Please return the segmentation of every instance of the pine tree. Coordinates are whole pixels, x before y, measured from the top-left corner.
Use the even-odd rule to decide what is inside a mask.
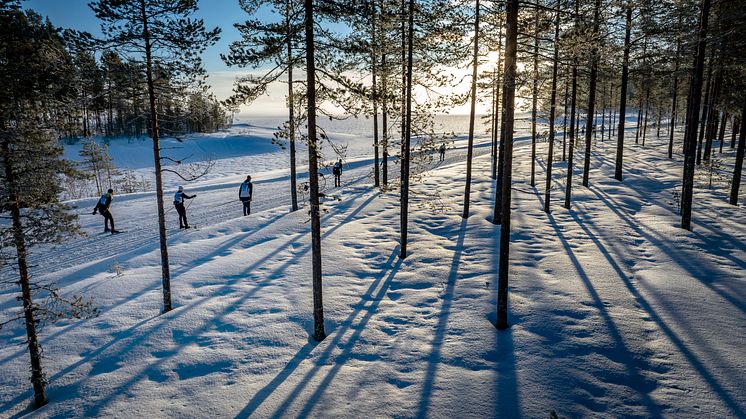
[[[61,159],[62,151],[53,130],[60,122],[49,118],[55,105],[73,101],[69,81],[71,59],[66,53],[55,28],[32,11],[22,12],[15,2],[3,2],[0,6],[0,81],[5,93],[0,98],[0,215],[11,223],[0,225],[0,267],[10,262],[10,255],[14,253],[19,275],[17,280],[3,279],[0,284],[8,286],[21,286],[18,300],[22,302],[22,309],[0,322],[0,328],[16,320],[24,320],[31,365],[31,381],[34,392],[34,408],[47,404],[46,381],[42,366],[42,352],[37,333],[41,321],[59,318],[77,318],[95,315],[96,311],[91,302],[78,297],[63,298],[52,285],[35,280],[32,275],[28,257],[35,247],[58,243],[78,232],[76,216],[69,212],[70,208],[58,200],[62,189],[60,182],[64,175],[75,171],[70,163]]]
[[[220,32],[219,28],[207,31],[202,20],[189,18],[197,9],[197,0],[141,0],[129,2],[118,0],[97,0],[89,4],[100,21],[104,35],[101,45],[121,46],[132,55],[132,59],[144,63],[147,85],[155,174],[163,289],[163,311],[167,312],[171,310],[172,306],[165,212],[164,207],[159,122],[155,84],[156,65],[165,66],[171,72],[187,79],[195,77],[203,72],[199,55],[207,47],[217,42]]]
[[[704,66],[707,42],[707,35],[710,4],[710,0],[702,0],[701,14],[697,39],[697,46],[695,62],[693,68],[688,107],[689,114],[684,142],[685,146],[684,177],[682,191],[682,211],[681,228],[691,230],[691,219],[693,195],[693,186],[694,172],[697,143],[697,131]]]
[[[506,0],[506,36],[505,75],[503,89],[504,128],[503,132],[504,142],[504,161],[501,194],[501,221],[499,259],[499,271],[496,327],[501,331],[509,327],[507,316],[508,308],[509,258],[510,236],[510,208],[511,202],[513,137],[515,101],[516,66],[519,0]]]

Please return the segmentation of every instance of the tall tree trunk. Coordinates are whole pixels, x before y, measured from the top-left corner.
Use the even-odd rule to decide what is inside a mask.
[[[32,298],[30,279],[28,269],[27,254],[24,230],[21,219],[21,214],[19,200],[15,190],[17,186],[11,163],[7,161],[11,155],[9,141],[2,141],[2,153],[5,161],[4,168],[8,192],[12,222],[12,230],[17,256],[19,279],[18,283],[21,288],[21,298],[23,302],[24,316],[31,367],[31,381],[34,392],[34,409],[39,408],[47,403],[45,388],[46,382],[42,368],[41,347],[38,340],[36,329],[37,321],[34,314],[34,305]]]
[[[716,134],[719,120],[716,105],[717,101],[718,103],[722,82],[723,74],[723,70],[722,59],[719,65],[718,73],[715,78],[712,95],[709,102],[707,124],[704,157],[704,161],[709,161],[712,153],[712,145],[713,139]]]
[[[700,165],[702,160],[703,143],[708,114],[709,112],[710,95],[712,90],[712,75],[714,56],[714,47],[711,51],[711,55],[709,59],[707,80],[706,84],[705,95],[701,112],[702,112],[701,123],[699,129],[699,136],[697,146],[697,150],[696,165]],[[699,116],[699,107],[693,111]]]
[[[495,81],[495,118],[493,123],[494,141],[494,152],[492,156],[492,179],[500,179],[500,167],[498,161],[498,153],[502,150],[498,146],[498,140],[501,133],[500,127],[503,120],[500,116],[500,102],[501,98],[500,93],[500,83],[502,76],[502,69],[501,65],[502,57],[502,27],[503,23],[501,19],[499,19],[498,28],[498,39],[497,60],[496,69],[497,73]]]
[[[702,0],[702,7],[698,37],[697,53],[693,69],[691,104],[692,111],[687,132],[687,138],[685,138],[686,150],[684,172],[684,178],[682,192],[682,213],[681,228],[691,230],[691,221],[693,193],[694,168],[696,153],[697,129],[701,96],[702,82],[704,70],[704,63],[706,50],[708,21],[710,6],[710,0]]]
[[[567,135],[567,109],[568,105],[569,85],[567,78],[565,78],[565,84],[564,82],[565,88],[564,96],[563,117],[563,132],[562,143],[563,147],[562,154],[562,161],[566,161]]]
[[[535,30],[534,37],[534,51],[532,97],[532,126],[531,149],[531,160],[530,183],[531,187],[535,186],[536,147],[537,121],[538,84],[539,48],[539,8],[536,8],[534,15],[534,26]]]
[[[371,9],[372,13],[371,20],[371,63],[373,107],[373,120],[374,142],[374,187],[379,187],[380,183],[380,178],[379,169],[380,165],[379,160],[379,149],[378,114],[378,102],[379,98],[377,86],[376,51],[377,42],[376,39],[376,8],[375,1],[371,1]]]
[[[556,101],[559,54],[558,44],[559,38],[560,10],[560,4],[558,0],[557,5],[557,14],[555,24],[553,65],[552,70],[552,79],[550,105],[549,128],[549,138],[547,164],[546,183],[545,191],[544,210],[546,213],[550,213],[550,196],[552,180],[552,170],[555,134]]]
[[[509,327],[507,315],[508,307],[510,224],[511,187],[512,183],[512,159],[515,101],[516,58],[517,48],[517,19],[519,4],[519,0],[507,0],[506,5],[507,16],[506,23],[506,44],[505,73],[503,102],[504,116],[504,171],[502,179],[501,224],[499,258],[499,272],[496,327],[501,331]]]
[[[389,156],[388,151],[388,100],[387,79],[388,77],[386,67],[386,53],[382,51],[381,58],[381,88],[382,96],[381,94],[382,106],[382,140],[381,144],[382,150],[382,156],[381,179],[384,189],[388,186],[388,160]]]
[[[148,25],[149,23],[146,8],[145,0],[140,0],[143,28],[143,40],[145,45],[146,59],[146,72],[150,113],[153,147],[155,177],[160,247],[162,275],[163,299],[163,312],[168,312],[172,309],[172,305],[167,237],[165,214],[164,208],[163,189],[158,124],[158,117],[156,109],[156,102],[153,77],[152,72],[152,60],[151,51],[152,45]]]
[[[572,192],[572,186],[573,164],[575,138],[577,132],[576,125],[577,83],[577,65],[573,61],[572,74],[571,105],[570,130],[569,135],[568,165],[567,166],[567,177],[564,206],[566,209],[570,209]],[[576,0],[576,11],[579,0]]]
[[[625,131],[627,92],[628,87],[629,67],[630,44],[632,17],[632,4],[630,0],[626,6],[625,33],[622,73],[619,112],[619,122],[617,140],[617,145],[615,169],[615,179],[619,181],[623,180],[622,168],[623,166],[624,142]]]
[[[309,165],[310,209],[312,245],[312,268],[314,319],[314,339],[319,342],[326,338],[324,325],[322,275],[321,240],[319,200],[318,165],[318,148],[316,108],[316,90],[314,22],[313,0],[304,0],[305,15],[306,59],[307,69],[306,73],[307,87],[307,109]]]
[[[739,118],[734,115],[732,119],[732,130],[730,147],[731,149],[735,148],[736,139],[740,123]]]
[[[745,147],[746,147],[746,100],[745,98],[741,116],[741,121],[740,136],[736,156],[733,179],[731,186],[731,191],[729,203],[732,205],[737,205],[740,185],[741,181]]]
[[[288,35],[287,42],[288,66],[288,102],[289,124],[290,160],[290,177],[291,199],[291,207],[292,211],[298,210],[297,191],[297,178],[296,155],[295,126],[294,108],[295,102],[294,103],[293,69],[292,38]],[[287,0],[285,6],[285,19],[286,29],[290,34],[291,28],[290,10],[291,2]]]
[[[650,93],[650,89],[649,86],[646,90],[645,103],[645,108],[642,131],[642,146],[645,147],[647,129],[648,123],[648,117],[650,106],[649,101]]]
[[[497,132],[496,128],[497,124],[497,82],[497,67],[493,71],[492,79],[491,108],[491,116],[490,120],[491,132],[491,148],[490,152],[491,168],[491,179],[496,179],[496,165],[497,143]]]
[[[413,18],[414,12],[414,0],[409,0],[408,20],[407,43],[406,78],[406,127],[403,160],[402,164],[404,168],[401,183],[401,198],[402,202],[401,217],[401,243],[400,256],[403,260],[407,255],[407,239],[408,217],[409,169],[410,149],[412,116],[412,82],[413,60],[413,48],[414,26]]]
[[[723,111],[725,112],[722,113],[722,118],[720,124],[720,130],[718,134],[719,146],[719,153],[722,154],[723,152],[723,147],[725,131],[728,118],[728,112]]]
[[[668,158],[671,159],[673,154],[674,134],[676,121],[677,105],[678,85],[679,79],[678,75],[680,66],[679,61],[681,46],[681,41],[679,36],[677,38],[676,56],[674,74],[672,98],[671,113],[669,128]],[[679,20],[679,28],[681,25],[681,14]]]
[[[596,86],[598,69],[598,48],[594,46],[592,51],[590,75],[589,90],[588,113],[588,119],[586,123],[587,127],[585,136],[586,140],[584,161],[583,186],[588,187],[589,183],[590,160],[591,152],[591,133],[594,122],[593,120],[594,114]],[[599,32],[600,20],[600,0],[596,0],[594,11],[594,27],[593,32],[596,36]]]
[[[602,104],[601,109],[602,107],[601,128],[601,139],[602,143],[604,141],[604,137],[606,125],[606,112],[605,112],[607,104],[606,100],[607,96],[607,85],[605,82],[603,85],[602,102],[601,100]]]
[[[476,107],[477,81],[479,44],[480,4],[479,0],[476,0],[475,9],[475,25],[473,58],[472,73],[471,94],[469,132],[467,151],[466,174],[466,180],[463,211],[462,218],[469,218],[469,204],[471,185],[472,171],[473,143]]]

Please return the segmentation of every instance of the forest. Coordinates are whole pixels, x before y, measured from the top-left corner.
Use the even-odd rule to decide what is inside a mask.
[[[196,12],[211,2],[191,0],[95,0],[88,5],[100,23],[101,35],[61,27],[15,0],[0,0],[0,269],[0,332],[27,349],[33,400],[29,411],[18,410],[17,394],[0,399],[0,411],[28,412],[51,403],[40,329],[95,321],[110,310],[82,287],[68,289],[70,278],[83,282],[98,274],[63,276],[59,285],[47,278],[39,254],[90,243],[87,205],[112,186],[133,213],[144,211],[132,201],[147,196],[153,220],[150,232],[125,231],[153,252],[148,278],[159,299],[157,314],[164,323],[179,317],[190,301],[181,293],[181,277],[214,259],[196,257],[185,263],[182,237],[168,229],[170,175],[203,194],[219,188],[199,181],[217,165],[238,163],[207,161],[188,167],[163,142],[230,131],[237,111],[282,87],[287,113],[271,139],[287,157],[286,174],[273,192],[289,199],[275,206],[299,218],[309,259],[304,271],[281,277],[307,283],[300,291],[309,301],[296,316],[307,317],[308,356],[332,336],[332,346],[340,340],[339,318],[338,288],[326,288],[340,277],[336,252],[350,250],[329,234],[335,208],[353,204],[356,198],[330,187],[326,181],[331,163],[344,160],[352,174],[359,167],[364,190],[391,204],[385,238],[397,271],[411,264],[450,265],[453,274],[442,275],[442,312],[450,311],[458,268],[483,269],[492,307],[483,313],[498,348],[522,324],[524,299],[512,296],[533,274],[524,271],[526,217],[541,221],[576,268],[580,265],[572,250],[581,240],[599,241],[588,229],[594,221],[577,222],[584,233],[569,242],[556,224],[561,217],[582,217],[587,207],[619,199],[609,210],[632,226],[608,235],[643,237],[623,249],[630,252],[646,238],[660,250],[710,234],[717,236],[696,247],[703,258],[724,258],[723,274],[705,278],[681,256],[672,259],[697,281],[732,281],[707,286],[743,317],[743,229],[746,224],[741,189],[746,135],[746,2],[739,0],[352,0],[236,0],[244,14],[225,18],[240,34],[218,58],[240,72],[230,97],[219,100],[208,85],[202,55],[223,36],[224,27],[209,28]],[[670,240],[643,234],[635,214],[650,204],[627,202],[627,192],[649,187],[657,178],[670,206],[665,226],[676,226]],[[746,410],[746,393],[724,389],[658,315],[647,313],[726,406],[702,413],[738,417]],[[124,137],[152,143],[152,181],[114,167],[107,145]],[[352,118],[370,123],[365,163],[347,160],[346,149],[322,123]],[[439,241],[423,234],[457,235],[453,259],[421,261],[425,248]],[[466,231],[476,240],[489,240],[486,266],[473,267],[461,260]],[[460,107],[469,110],[468,132],[461,136],[438,129],[438,117]],[[433,154],[442,145],[459,158],[448,186],[432,186],[442,167]],[[645,398],[646,411],[610,410],[612,416],[674,416],[679,398],[662,407]],[[258,409],[274,379],[256,392],[239,416],[270,415]],[[444,413],[424,402],[412,410],[384,412],[384,416],[425,417]],[[294,411],[291,392],[272,416],[305,416],[314,411],[310,403]],[[499,408],[471,411],[470,416],[532,416],[536,410],[509,411]],[[651,306],[603,250],[638,306],[646,309]],[[437,321],[430,364],[439,359],[446,320]],[[422,217],[424,204],[435,220],[444,212],[459,217],[448,229]],[[617,345],[624,340],[602,303],[598,309]],[[421,386],[423,395],[433,390],[437,367],[430,367]],[[80,162],[64,159],[64,148],[81,143]],[[125,259],[142,256],[138,246],[114,261],[118,277]],[[562,399],[552,399],[557,405],[541,407],[546,415],[563,414]],[[599,410],[564,409],[571,416],[602,414]],[[598,301],[584,270],[575,274]],[[525,193],[536,199],[530,205],[541,213],[526,211]],[[743,372],[734,372],[733,383],[743,383]],[[205,229],[236,219],[225,216]],[[82,415],[100,415],[101,404]],[[308,403],[325,393],[320,385]],[[242,237],[256,233],[226,229]],[[226,179],[222,185],[233,187],[241,182]],[[329,415],[346,415],[351,411],[333,410]],[[468,224],[485,218],[479,229]],[[243,276],[256,277],[262,267]]]

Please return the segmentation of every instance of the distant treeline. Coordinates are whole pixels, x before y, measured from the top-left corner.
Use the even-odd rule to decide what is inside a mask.
[[[94,135],[111,136],[151,136],[150,130],[151,124],[148,106],[147,81],[143,64],[123,57],[116,52],[110,51],[103,52],[98,59],[89,51],[77,50],[68,41],[66,50],[72,63],[68,68],[71,73],[68,78],[75,92],[73,104],[65,103],[64,130],[59,134],[69,139]],[[165,67],[156,63],[154,83],[158,99],[156,103],[161,135],[177,135],[190,132],[212,132],[230,125],[231,115],[221,103],[203,86],[187,85]]]

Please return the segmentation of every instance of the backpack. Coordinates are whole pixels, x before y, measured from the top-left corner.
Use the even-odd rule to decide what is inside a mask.
[[[176,192],[174,196],[174,202],[173,200],[174,205],[182,204],[183,203],[182,192]]]
[[[249,198],[250,196],[250,183],[246,182],[241,183],[240,191],[240,195],[239,193],[240,198]]]

